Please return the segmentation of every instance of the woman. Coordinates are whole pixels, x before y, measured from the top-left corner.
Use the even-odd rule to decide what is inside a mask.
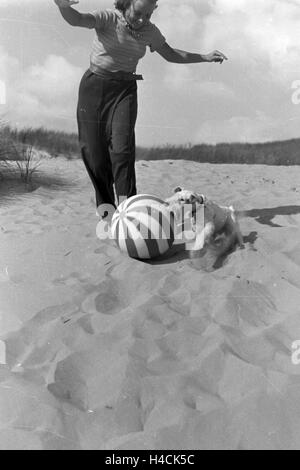
[[[90,59],[90,67],[84,75],[80,85],[77,115],[81,152],[83,160],[96,192],[96,203],[100,217],[106,217],[110,211],[109,208],[117,206],[121,198],[126,198],[136,194],[135,164],[135,126],[137,114],[137,81],[143,77],[135,74],[138,62],[145,55],[147,45],[152,52],[156,51],[168,62],[183,64],[206,62],[222,62],[227,59],[221,52],[215,51],[207,55],[191,53],[170,47],[158,28],[149,20],[157,6],[157,0],[115,0],[115,10],[101,10],[90,13],[81,13],[71,7],[79,1],[69,0],[54,0],[58,6],[63,17],[70,25],[94,29],[96,33]],[[114,183],[117,201],[115,199],[113,185]]]

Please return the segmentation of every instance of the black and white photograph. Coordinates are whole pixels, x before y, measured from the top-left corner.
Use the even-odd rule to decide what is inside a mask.
[[[300,0],[50,0],[0,0],[0,450],[102,450],[103,464],[133,468],[151,465],[199,465],[201,450],[300,450]]]

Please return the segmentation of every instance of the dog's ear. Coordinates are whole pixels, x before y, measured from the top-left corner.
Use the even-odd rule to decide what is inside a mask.
[[[199,194],[197,194],[197,202],[200,204],[204,204],[205,200],[205,197],[203,195]]]
[[[191,201],[189,202],[193,203],[197,203],[201,205],[204,204],[204,196],[200,194],[194,193],[191,197]]]
[[[174,190],[174,193],[180,192],[184,189],[180,187],[176,187]]]

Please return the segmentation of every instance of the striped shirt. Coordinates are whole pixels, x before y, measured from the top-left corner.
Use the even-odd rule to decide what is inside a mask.
[[[165,38],[157,27],[150,21],[142,26],[139,30],[130,30],[125,19],[120,11],[107,9],[98,11],[92,13],[96,20],[96,24],[95,29],[96,33],[92,48],[90,59],[92,68],[96,73],[97,67],[113,72],[120,71],[130,72],[134,73],[140,59],[145,55],[147,45],[150,49],[152,53],[157,50],[166,42]]]

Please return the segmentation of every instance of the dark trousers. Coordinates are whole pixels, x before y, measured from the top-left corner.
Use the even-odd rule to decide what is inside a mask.
[[[135,134],[134,130],[137,116],[137,85],[135,80],[119,80],[102,78],[89,70],[83,76],[80,84],[77,114],[79,137],[82,158],[95,189],[97,207],[101,204],[107,204],[118,205],[120,196],[130,197],[136,194],[135,159]],[[118,201],[115,201],[113,183],[115,186],[115,190]]]

